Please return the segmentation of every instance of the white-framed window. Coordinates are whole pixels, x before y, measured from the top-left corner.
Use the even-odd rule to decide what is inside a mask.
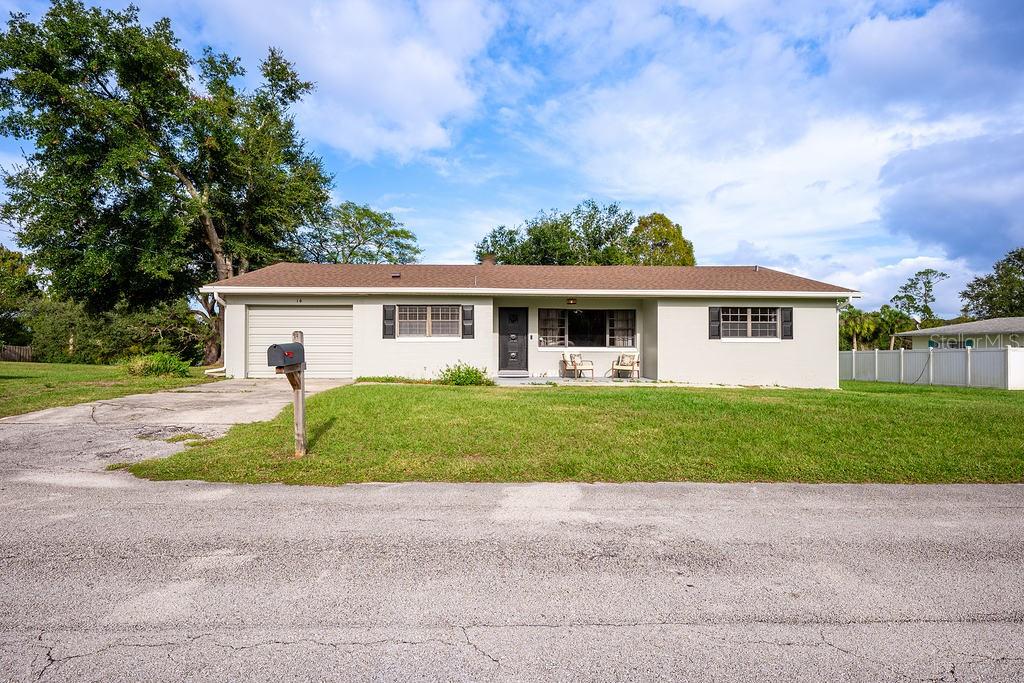
[[[603,347],[634,348],[636,343],[636,311],[630,309],[614,310],[592,309],[543,309],[538,309],[539,347]]]
[[[630,348],[635,346],[635,336],[636,326],[634,310],[609,310],[607,314],[608,342],[607,347],[620,347]]]
[[[567,320],[564,309],[538,309],[539,333],[539,347],[567,347]]]
[[[721,338],[779,338],[779,309],[772,307],[722,307],[721,312]]]
[[[397,337],[461,337],[462,309],[461,305],[397,305]]]
[[[428,336],[461,336],[461,315],[462,307],[459,305],[431,305],[429,313],[430,323],[428,330]]]

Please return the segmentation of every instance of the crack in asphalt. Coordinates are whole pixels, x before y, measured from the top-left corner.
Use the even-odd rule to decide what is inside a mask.
[[[492,661],[497,667],[501,666],[499,659],[494,657],[480,647],[474,642],[471,639],[468,633],[468,628],[465,626],[460,626],[461,629],[468,645],[478,652]]]
[[[595,627],[618,628],[661,626],[694,626],[701,627],[758,625],[781,626],[824,626],[839,627],[863,625],[868,626],[876,625],[953,624],[997,624],[1001,623],[1016,624],[1024,623],[1024,613],[1018,614],[987,614],[955,619],[939,618],[906,618],[843,620],[795,619],[730,619],[708,620],[663,620],[620,622],[589,621],[560,623],[479,623],[467,624],[468,628],[578,628]]]
[[[145,648],[176,647],[189,644],[211,634],[200,634],[200,635],[186,638],[181,641],[154,643],[130,643],[116,642],[105,645],[93,651],[60,657],[53,657],[53,651],[58,647],[59,642],[51,644],[42,644],[46,649],[45,655],[48,660],[36,676],[36,680],[40,682],[53,665],[62,665],[69,661],[96,656],[110,650],[121,648]],[[41,642],[45,631],[40,633],[38,640]]]
[[[62,665],[69,661],[97,656],[108,651],[125,648],[177,648],[190,645],[207,638],[211,638],[210,646],[237,651],[243,651],[266,647],[304,645],[311,645],[335,649],[353,647],[377,647],[386,645],[417,646],[436,644],[459,649],[467,646],[474,651],[494,664],[500,667],[500,661],[471,641],[465,627],[456,627],[461,629],[465,638],[465,642],[452,641],[439,638],[430,638],[419,640],[410,640],[399,638],[385,638],[374,640],[336,641],[320,640],[312,638],[302,638],[291,640],[275,639],[240,645],[215,640],[220,636],[215,633],[204,633],[184,638],[180,640],[154,643],[137,643],[118,641],[106,644],[94,650],[61,657],[54,657],[53,652],[59,645],[59,641],[51,644],[43,642],[44,630],[32,644],[45,649],[46,662],[37,674],[35,680],[40,682],[52,667]]]
[[[430,624],[414,623],[365,624],[357,623],[337,625],[341,627],[357,629],[380,628],[409,629],[516,629],[520,628],[557,629],[588,628],[633,628],[667,626],[685,626],[713,628],[717,626],[807,626],[830,627],[931,624],[936,625],[979,624],[1024,624],[1024,614],[987,614],[957,618],[906,618],[845,620],[795,619],[723,619],[701,620],[658,620],[617,622],[607,621],[582,621],[555,623],[549,622],[469,623],[462,625],[443,623]],[[106,631],[106,628],[76,628],[72,630],[84,632]],[[273,626],[302,628],[302,625],[272,624]],[[115,556],[121,559],[132,558],[134,554]],[[193,555],[181,555],[177,559],[191,559]],[[80,556],[85,559],[91,556]]]
[[[70,661],[92,657],[117,649],[145,649],[185,647],[210,638],[209,645],[237,652],[267,647],[305,645],[330,648],[375,647],[393,645],[413,647],[434,644],[460,649],[467,647],[494,665],[496,672],[501,666],[501,660],[477,644],[470,635],[469,629],[496,628],[608,628],[685,625],[715,627],[715,623],[689,622],[633,622],[627,623],[582,622],[570,624],[482,624],[428,627],[460,630],[464,638],[462,642],[440,638],[429,638],[414,640],[394,637],[369,640],[328,640],[309,638],[262,640],[246,644],[234,644],[223,640],[224,634],[206,632],[174,640],[151,643],[129,642],[118,640],[89,651],[65,656],[53,656],[60,643],[59,639],[49,641],[45,638],[47,631],[42,629],[35,638],[20,644],[43,648],[46,660],[34,679],[39,682],[53,669]],[[950,668],[935,676],[915,679],[888,663],[836,644],[821,629],[818,640],[738,639],[706,634],[708,638],[735,645],[767,645],[775,647],[827,647],[859,660],[869,661],[885,668],[901,679],[939,683],[960,680],[957,668],[979,664],[1003,662],[1024,662],[1024,656],[992,656],[980,653],[965,654],[963,658],[951,662]],[[913,623],[872,621],[867,622],[849,622],[849,625],[863,624]],[[774,622],[743,622],[749,624]],[[963,623],[949,620],[943,623]],[[5,642],[5,646],[18,644]]]

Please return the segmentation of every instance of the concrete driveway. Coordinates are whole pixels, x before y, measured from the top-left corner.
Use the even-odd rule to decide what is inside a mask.
[[[228,380],[150,394],[140,394],[42,411],[0,419],[0,472],[32,471],[41,474],[102,472],[108,464],[167,455],[182,449],[183,445],[166,443],[164,439],[180,434],[192,433],[212,437],[220,436],[235,424],[273,419],[292,399],[292,389],[285,378]],[[308,379],[307,396],[351,382],[347,380]]]
[[[620,680],[1022,680],[1024,670],[1024,486],[833,486],[661,484],[607,485],[363,485],[329,488],[149,482],[102,470],[103,464],[177,449],[154,438],[184,430],[220,433],[234,420],[270,418],[289,398],[282,385],[228,383],[0,420],[0,678],[12,680]]]

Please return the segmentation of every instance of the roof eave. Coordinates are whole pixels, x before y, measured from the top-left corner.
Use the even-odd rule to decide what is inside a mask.
[[[635,289],[602,290],[574,289],[510,289],[477,287],[455,288],[421,287],[324,287],[219,285],[215,283],[201,288],[200,293],[227,295],[269,295],[279,294],[367,296],[371,295],[394,294],[502,296],[591,296],[691,298],[700,297],[769,298],[807,298],[830,299],[861,298],[861,292],[853,290],[833,291],[741,290],[657,290]]]

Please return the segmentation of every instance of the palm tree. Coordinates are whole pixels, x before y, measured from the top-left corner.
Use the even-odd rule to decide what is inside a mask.
[[[843,335],[852,338],[852,347],[854,351],[858,350],[858,339],[866,339],[872,336],[878,329],[878,319],[877,314],[864,312],[850,305],[842,311],[840,317],[840,330]]]
[[[916,325],[916,321],[898,309],[884,303],[877,314],[878,326],[880,332],[889,336],[889,349],[893,350],[895,345],[896,333],[907,330],[914,329]]]

